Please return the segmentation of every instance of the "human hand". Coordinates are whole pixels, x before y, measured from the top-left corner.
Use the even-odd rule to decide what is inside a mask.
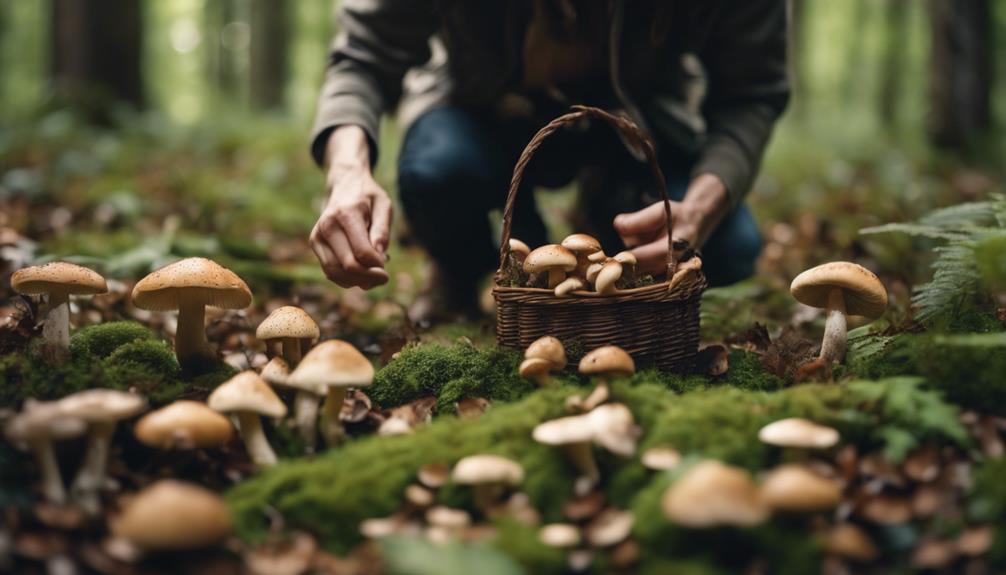
[[[690,184],[683,201],[671,203],[673,235],[675,239],[687,240],[693,247],[700,248],[716,228],[730,209],[726,188],[717,176],[710,174],[700,174]],[[665,273],[668,247],[666,217],[663,202],[657,202],[639,211],[620,214],[614,219],[614,227],[626,245],[637,259],[637,271],[660,276]]]
[[[328,278],[341,287],[359,287],[369,289],[388,282],[388,275],[384,268],[389,240],[393,208],[390,198],[371,176],[369,161],[369,149],[363,130],[356,126],[342,126],[333,131],[327,147],[327,186],[329,197],[323,210],[309,237],[309,243]]]

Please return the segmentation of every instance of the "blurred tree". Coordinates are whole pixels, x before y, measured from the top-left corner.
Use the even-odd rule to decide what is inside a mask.
[[[900,89],[906,57],[908,42],[908,0],[887,0],[885,9],[884,36],[884,49],[880,80],[879,106],[880,118],[883,125],[889,128],[897,124],[898,117],[897,111],[900,93]]]
[[[928,4],[932,37],[932,44],[929,65],[929,91],[930,107],[928,130],[933,143],[941,147],[961,149],[967,146],[975,136],[990,127],[991,121],[990,95],[992,86],[991,71],[991,13],[989,0],[930,0]]]
[[[224,100],[233,104],[233,100],[240,98],[240,68],[238,52],[243,46],[242,31],[247,24],[239,21],[239,11],[238,0],[214,0],[204,3],[204,21],[206,42],[207,72],[210,83]]]
[[[141,3],[134,0],[51,0],[50,34],[51,38],[50,72],[54,90],[58,97],[79,108],[95,121],[106,121],[110,110],[115,104],[126,103],[140,109],[144,102],[142,67],[142,26]]]
[[[251,0],[250,93],[252,106],[261,109],[274,109],[283,107],[285,89],[288,73],[288,52],[290,21],[290,7],[286,0]]]

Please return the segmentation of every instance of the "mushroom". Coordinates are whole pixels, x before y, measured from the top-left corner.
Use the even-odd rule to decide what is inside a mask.
[[[668,289],[669,291],[673,290],[679,285],[686,281],[690,281],[698,276],[698,272],[702,269],[702,261],[698,256],[694,256],[689,259],[679,264],[669,282]]]
[[[588,286],[587,282],[579,276],[570,276],[557,285],[554,290],[556,297],[564,297],[575,291],[583,289]]]
[[[586,538],[592,547],[603,548],[610,547],[622,542],[630,535],[634,522],[634,517],[631,512],[618,509],[614,507],[608,507],[591,520],[585,529]]]
[[[164,450],[185,449],[198,449],[220,447],[227,443],[233,435],[233,427],[229,420],[203,403],[190,400],[179,400],[145,415],[134,425],[134,434],[139,441],[150,447]]]
[[[281,357],[277,356],[270,359],[262,369],[259,376],[268,383],[272,385],[287,385],[287,380],[290,374],[290,368],[288,362]]]
[[[867,563],[874,561],[879,555],[877,548],[862,529],[851,523],[842,523],[833,527],[825,538],[824,547],[827,552],[852,561]]]
[[[229,309],[241,309],[250,305],[252,296],[248,286],[237,275],[213,261],[203,258],[188,258],[168,265],[146,276],[135,285],[132,292],[132,301],[137,307],[153,311],[178,310],[178,316],[175,343],[176,356],[182,365],[211,357],[205,334],[205,309],[206,305]]]
[[[841,491],[835,483],[820,476],[804,466],[795,464],[786,464],[778,467],[770,472],[761,487],[762,497],[770,508],[780,511],[798,513],[824,511],[832,509],[838,505],[841,499]]]
[[[648,449],[643,452],[641,458],[642,465],[648,469],[657,471],[661,471],[673,469],[681,463],[682,457],[679,451],[669,446],[656,446]]]
[[[576,256],[569,250],[557,244],[548,244],[532,251],[525,260],[523,266],[525,273],[536,273],[547,272],[548,280],[548,289],[554,290],[565,278],[566,273],[574,270],[578,264]]]
[[[707,460],[696,464],[685,472],[663,495],[662,508],[666,517],[675,523],[690,528],[706,528],[726,525],[742,527],[751,527],[766,521],[769,516],[769,508],[763,499],[759,490],[746,470],[724,464],[718,461]]]
[[[612,259],[623,266],[628,268],[630,277],[635,276],[635,266],[637,265],[638,261],[635,255],[628,251],[623,251],[616,254]]]
[[[791,283],[791,293],[797,301],[806,305],[827,310],[828,314],[820,356],[829,362],[841,362],[845,355],[847,331],[846,315],[858,315],[873,319],[880,317],[886,310],[888,299],[885,287],[875,274],[860,265],[849,262],[830,262],[807,270],[798,275]]]
[[[519,239],[511,238],[509,241],[509,247],[510,253],[517,264],[522,264],[531,251],[528,245]]]
[[[577,482],[577,492],[582,494],[588,491],[596,484],[600,477],[591,446],[595,436],[594,422],[586,415],[564,417],[542,423],[535,427],[532,434],[533,439],[542,444],[561,447],[570,461],[581,474],[583,480]]]
[[[138,414],[148,408],[145,398],[126,392],[109,389],[88,389],[61,399],[58,403],[60,409],[71,417],[85,421],[88,425],[88,443],[83,463],[71,486],[71,492],[84,510],[91,515],[97,514],[100,509],[98,494],[105,480],[111,442],[117,422]]]
[[[761,428],[758,435],[760,441],[767,444],[784,447],[827,449],[837,444],[839,440],[839,432],[832,428],[817,424],[804,418],[786,418],[769,424]]]
[[[525,351],[525,358],[519,369],[521,377],[535,381],[539,386],[545,386],[551,384],[550,372],[559,372],[564,369],[568,361],[563,345],[558,339],[552,336],[545,336],[533,342]]]
[[[622,264],[612,259],[604,264],[597,273],[594,279],[595,291],[600,294],[605,295],[610,295],[616,292],[616,282],[621,278],[623,270]]]
[[[200,486],[172,479],[163,479],[146,488],[137,494],[125,505],[120,515],[110,522],[111,531],[114,536],[124,539],[143,550],[152,551],[171,550],[175,551],[203,548],[219,543],[232,532],[232,521],[229,510],[218,495]]]
[[[256,331],[256,338],[263,341],[280,340],[282,347],[282,356],[289,366],[295,367],[300,361],[302,356],[301,340],[313,340],[321,335],[317,324],[303,309],[293,306],[282,306],[273,311],[258,327]]]
[[[514,487],[523,481],[524,473],[523,467],[519,463],[501,456],[485,454],[464,457],[455,464],[451,477],[453,482],[462,485],[469,485],[473,487],[474,502],[477,508],[486,513],[507,487]]]
[[[590,235],[581,233],[577,233],[568,236],[561,241],[561,246],[565,248],[574,254],[577,260],[577,265],[574,272],[577,275],[582,277],[585,273],[586,269],[590,264],[589,256],[601,250],[601,245],[599,241]]]
[[[287,380],[287,385],[298,387],[295,411],[297,423],[303,434],[308,434],[305,430],[313,428],[317,404],[315,394],[327,393],[322,416],[322,433],[329,445],[334,445],[342,439],[344,432],[339,416],[348,389],[368,386],[373,382],[374,372],[371,362],[350,344],[340,340],[329,340],[319,344],[308,353]]]
[[[543,526],[538,533],[538,538],[540,542],[549,547],[561,549],[573,548],[579,545],[581,541],[581,534],[579,528],[573,524],[565,523],[553,523]]]
[[[267,384],[254,371],[244,371],[228,380],[215,389],[208,398],[208,406],[218,412],[236,414],[239,424],[239,430],[249,455],[254,463],[260,466],[272,466],[277,462],[277,458],[268,441],[262,428],[260,416],[275,418],[282,418],[287,412],[286,406]]]
[[[52,444],[54,440],[68,439],[80,436],[85,432],[86,424],[82,419],[69,416],[61,410],[56,402],[41,402],[29,401],[22,412],[8,421],[5,430],[6,437],[13,444],[25,446],[33,451],[42,481],[42,491],[45,498],[54,504],[63,504],[66,500],[66,494]]]
[[[579,372],[584,375],[597,377],[603,383],[609,383],[613,378],[621,376],[630,376],[635,374],[635,364],[631,356],[619,347],[612,345],[597,348],[583,356],[579,364]]]
[[[47,294],[48,309],[43,328],[43,336],[46,341],[63,350],[69,350],[69,295],[92,295],[104,293],[108,290],[106,280],[99,274],[87,268],[65,262],[53,262],[40,266],[34,266],[18,270],[10,277],[11,288],[18,293],[25,295],[36,295]]]
[[[594,441],[598,444],[614,454],[624,457],[630,457],[636,452],[636,442],[641,433],[640,429],[635,423],[632,413],[624,404],[616,403],[611,403],[596,407],[586,415],[593,425],[595,430]]]

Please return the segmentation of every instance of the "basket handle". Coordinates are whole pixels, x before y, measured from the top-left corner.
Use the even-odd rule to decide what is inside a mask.
[[[527,165],[544,140],[564,126],[588,117],[601,119],[609,124],[622,135],[627,145],[635,147],[643,152],[648,162],[665,208],[668,247],[667,256],[667,278],[672,277],[676,266],[672,236],[672,218],[670,201],[667,195],[665,178],[659,166],[652,141],[636,124],[626,117],[615,115],[597,108],[584,106],[573,106],[569,112],[551,121],[535,134],[524,149],[515,166],[503,212],[503,222],[500,252],[500,260],[497,276],[501,275],[510,250],[509,245],[513,213],[516,197]]]

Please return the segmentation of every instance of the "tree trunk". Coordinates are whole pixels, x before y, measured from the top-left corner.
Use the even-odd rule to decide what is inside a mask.
[[[289,6],[286,0],[251,0],[250,88],[251,104],[258,109],[274,109],[283,107],[288,68],[287,51],[289,38],[290,14]]]
[[[74,106],[80,107],[95,120],[104,121],[115,103],[125,103],[139,109],[144,103],[142,72],[142,24],[141,3],[134,0],[51,0],[51,76],[55,93]]]
[[[864,55],[864,45],[870,12],[867,0],[854,0],[853,9],[851,18],[853,25],[848,38],[844,39],[847,47],[845,68],[842,79],[843,85],[842,93],[843,103],[847,108],[856,108],[855,97],[861,93],[864,76],[862,72],[866,64]]]
[[[220,96],[232,106],[235,99],[240,98],[239,81],[240,72],[236,50],[241,47],[237,45],[237,32],[242,24],[237,21],[238,11],[234,0],[213,0],[205,4],[204,12],[207,43],[206,42],[207,73],[210,84]],[[229,30],[228,25],[232,26]]]
[[[991,77],[991,12],[988,0],[929,0],[929,6],[932,41],[929,65],[929,88],[930,110],[928,128],[931,141],[939,147],[963,149],[972,141],[973,137],[990,127],[991,119],[990,97],[992,84]]]
[[[879,101],[880,121],[886,127],[891,128],[897,124],[898,116],[897,112],[903,68],[905,67],[907,42],[907,25],[909,18],[909,6],[907,0],[887,0],[884,30],[885,45],[881,70]]]

